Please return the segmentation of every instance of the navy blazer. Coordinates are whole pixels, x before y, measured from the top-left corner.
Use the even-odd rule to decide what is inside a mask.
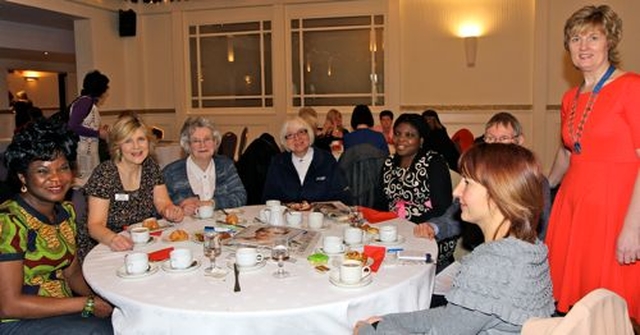
[[[352,196],[345,178],[334,157],[330,153],[314,147],[313,154],[313,159],[302,186],[297,171],[292,162],[292,152],[284,152],[274,156],[269,167],[263,194],[263,200],[276,199],[285,202],[300,202],[304,200],[309,202],[326,201],[341,201],[348,205],[352,203]]]

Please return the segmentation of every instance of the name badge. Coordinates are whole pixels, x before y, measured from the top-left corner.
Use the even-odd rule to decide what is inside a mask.
[[[129,195],[127,194],[115,194],[115,200],[118,201],[129,201]]]
[[[316,181],[324,181],[326,180],[326,176],[318,176],[320,177],[316,177]]]

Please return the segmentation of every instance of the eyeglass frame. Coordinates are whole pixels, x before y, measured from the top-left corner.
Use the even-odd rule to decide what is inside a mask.
[[[308,135],[308,131],[306,128],[302,128],[296,131],[297,132],[287,134],[284,136],[285,140],[297,139],[298,138],[301,136],[306,135]]]

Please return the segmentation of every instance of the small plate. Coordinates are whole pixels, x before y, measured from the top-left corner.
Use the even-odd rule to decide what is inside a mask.
[[[366,286],[372,283],[372,277],[369,273],[369,275],[365,276],[360,282],[351,284],[343,283],[339,278],[339,274],[337,278],[333,275],[329,276],[329,281],[334,285],[338,287],[345,288],[358,288]]]
[[[205,276],[207,276],[220,279],[226,277],[227,275],[230,271],[227,270],[222,268],[214,268],[210,271],[206,271],[208,270],[206,268],[204,272]]]
[[[196,220],[214,220],[216,219],[216,215],[213,215],[209,217],[205,218],[199,216],[195,214],[191,215],[192,218]]]
[[[346,246],[345,246],[343,251],[339,252],[337,252],[333,253],[324,251],[324,249],[322,247],[318,248],[318,251],[325,254],[329,256],[333,256],[342,255],[346,252]]]
[[[174,241],[169,238],[170,234],[175,230],[170,230],[163,234],[161,240],[166,243],[177,243],[186,242],[192,239],[193,238],[193,234],[185,230],[185,232],[189,235],[187,239],[184,240]]]
[[[164,219],[161,219],[157,220],[159,227],[158,229],[150,230],[150,232],[153,232],[167,229],[175,226],[175,224],[168,221]],[[139,223],[132,224],[128,226],[127,230],[138,227],[143,227],[141,222],[137,222]]]
[[[162,265],[162,269],[167,272],[172,273],[184,273],[193,271],[197,269],[201,266],[201,262],[197,260],[194,260],[190,266],[184,269],[175,269],[171,267],[170,260],[166,260]]]
[[[253,266],[246,267],[240,266],[238,266],[238,268],[239,272],[243,273],[244,272],[251,272],[259,270],[263,268],[266,264],[266,259],[263,259],[263,260],[257,263]],[[226,264],[231,269],[233,269],[233,264],[236,263],[232,260]]]
[[[145,247],[154,243],[159,239],[155,236],[150,236],[148,241],[144,243],[134,243],[134,248],[136,248]]]
[[[139,274],[129,274],[126,272],[126,268],[124,265],[119,268],[116,273],[118,277],[120,277],[124,279],[134,279],[143,278],[151,275],[157,272],[159,268],[156,264],[150,263],[149,262],[149,267],[147,271],[143,273]]]
[[[239,215],[244,213],[244,210],[240,208],[225,208],[224,211],[228,214],[234,214]],[[225,213],[221,211],[223,210],[217,210],[223,215],[225,215]]]
[[[331,226],[327,223],[323,223],[323,226],[320,228],[313,228],[309,227],[308,223],[300,226],[304,229],[315,231],[322,231],[326,230]]]
[[[395,241],[385,242],[381,241],[378,239],[373,240],[373,244],[385,246],[394,246],[402,244],[405,242],[405,238],[401,235],[397,235],[397,239]]]

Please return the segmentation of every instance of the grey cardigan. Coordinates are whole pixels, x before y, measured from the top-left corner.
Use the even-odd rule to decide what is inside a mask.
[[[438,308],[406,313],[391,314],[383,316],[376,329],[370,325],[363,326],[358,334],[448,334],[452,335],[477,334],[519,334],[523,323],[531,317],[549,317],[554,311],[554,303],[548,263],[546,246],[539,240],[534,244],[510,237],[480,245],[470,254],[462,259],[460,270],[453,282],[453,288],[447,295],[448,305]]]

